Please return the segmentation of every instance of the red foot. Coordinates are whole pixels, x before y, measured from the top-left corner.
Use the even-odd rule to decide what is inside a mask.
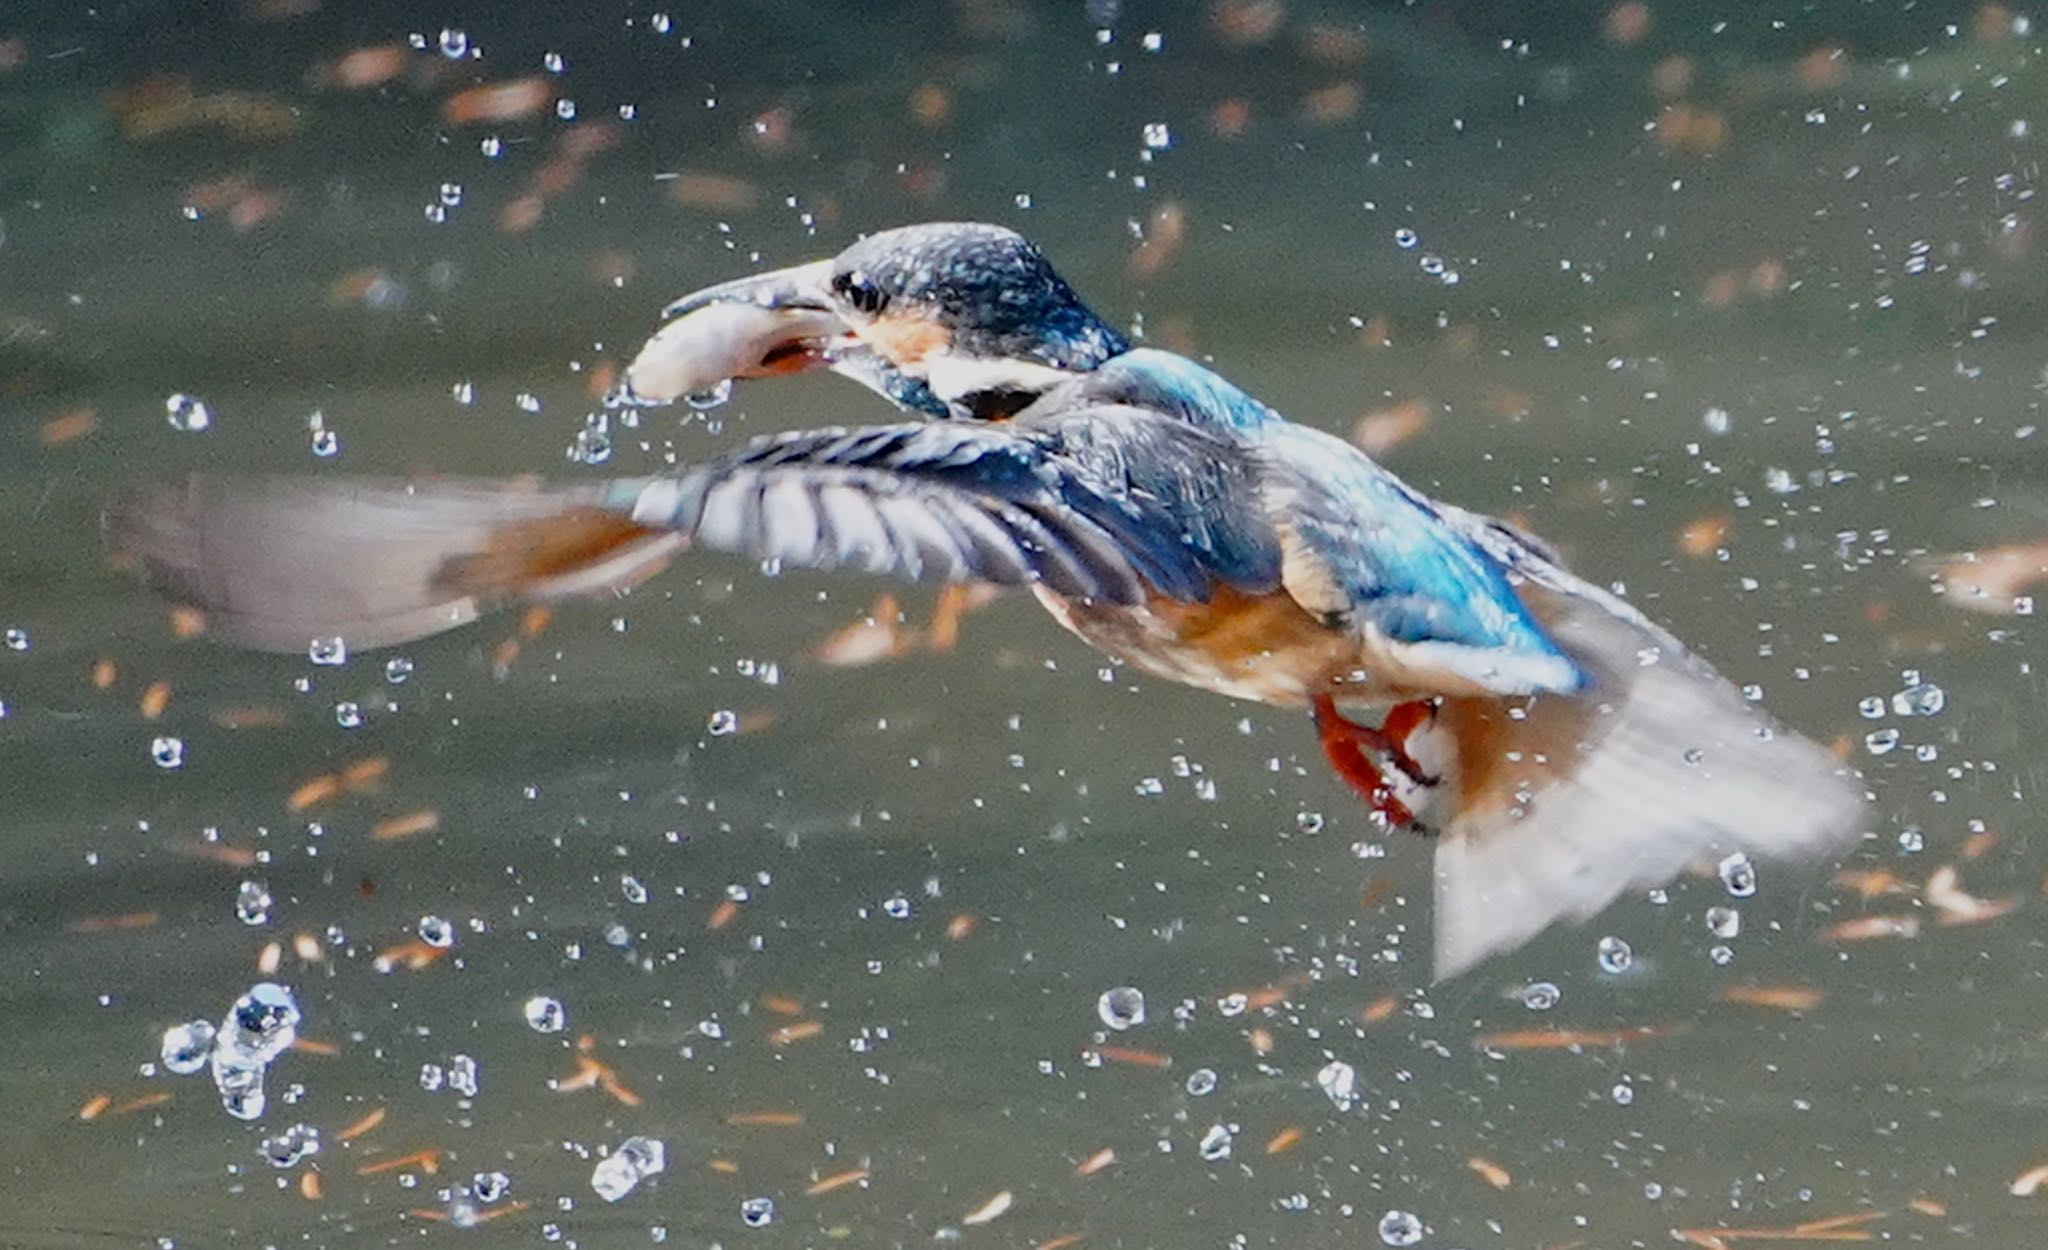
[[[1380,768],[1379,757],[1383,757],[1410,780],[1421,786],[1433,786],[1438,780],[1428,775],[1406,750],[1406,740],[1436,714],[1433,703],[1415,700],[1392,707],[1379,727],[1360,725],[1339,715],[1332,696],[1319,693],[1311,703],[1321,745],[1332,768],[1396,829],[1415,823],[1414,813],[1392,793]]]

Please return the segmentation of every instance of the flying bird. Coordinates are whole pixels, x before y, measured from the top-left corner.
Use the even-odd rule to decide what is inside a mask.
[[[109,535],[160,593],[204,610],[215,635],[249,647],[296,652],[330,636],[364,650],[452,629],[497,606],[615,590],[644,579],[688,548],[921,581],[978,581],[1028,588],[1067,630],[1144,671],[1231,697],[1309,711],[1326,758],[1387,825],[1436,833],[1434,971],[1448,978],[1562,920],[1587,920],[1627,889],[1657,886],[1694,862],[1737,853],[1788,861],[1826,857],[1858,834],[1862,788],[1827,752],[1773,722],[1633,605],[1567,571],[1548,547],[1512,526],[1423,496],[1346,441],[1288,420],[1206,367],[1171,353],[1136,346],[1091,311],[1030,241],[998,226],[940,222],[875,233],[828,260],[725,282],[681,299],[626,373],[619,399],[654,404],[752,378],[823,368],[854,378],[912,414],[903,422],[770,435],[666,476],[572,485],[199,478],[134,487],[108,508]]]

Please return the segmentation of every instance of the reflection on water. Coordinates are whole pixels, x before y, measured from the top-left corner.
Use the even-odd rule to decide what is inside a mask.
[[[1799,17],[1632,3],[1570,16],[1220,4],[1193,14],[986,2],[822,17],[808,6],[494,12],[451,33],[400,6],[253,2],[229,15],[46,6],[0,17],[1,628],[0,985],[7,1244],[381,1244],[426,1233],[510,1244],[907,1244],[939,1238],[1037,1245],[1668,1244],[1673,1229],[1800,1227],[1945,1243],[2021,1244],[2038,1213],[2007,1189],[2041,1159],[2035,793],[2040,696],[2025,595],[2048,516],[2037,449],[2041,267],[2033,219],[2038,43],[2024,16],[1996,8]],[[636,474],[767,429],[875,416],[866,396],[809,378],[612,428],[601,469],[567,459],[614,370],[670,296],[719,276],[832,252],[863,228],[940,216],[1002,220],[1039,237],[1094,304],[1157,343],[1200,354],[1295,418],[1362,438],[1431,491],[1523,519],[1674,627],[1787,721],[1856,755],[1877,797],[1873,837],[1839,877],[1764,868],[1750,898],[1706,875],[1430,988],[1426,847],[1375,835],[1295,719],[1110,670],[1020,601],[968,614],[954,649],[928,646],[929,596],[860,668],[805,657],[871,611],[878,586],[701,561],[616,602],[571,606],[337,664],[232,653],[189,639],[102,558],[95,517],[119,481],[190,468],[313,473]],[[265,980],[295,992],[300,1042],[267,1064],[260,1122],[226,1115],[209,1073],[167,1073],[164,1030],[221,1013]],[[610,1203],[592,1185],[604,1156],[635,1136],[661,1143],[665,1166]],[[1125,987],[1143,994],[1144,1022],[1114,1029],[1099,1004]],[[2004,552],[1981,579],[1929,570],[1969,549]]]

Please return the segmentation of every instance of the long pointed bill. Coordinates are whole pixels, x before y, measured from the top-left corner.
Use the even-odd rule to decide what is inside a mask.
[[[670,320],[644,345],[628,369],[615,397],[622,403],[663,404],[682,397],[719,395],[733,379],[801,372],[828,365],[832,351],[850,341],[851,330],[831,309],[828,286],[832,262],[821,261],[722,283],[681,298],[666,309]]]

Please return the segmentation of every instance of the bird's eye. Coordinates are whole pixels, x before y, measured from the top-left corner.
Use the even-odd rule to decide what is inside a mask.
[[[869,316],[877,315],[888,302],[888,296],[866,275],[854,270],[836,274],[832,280],[833,291],[858,311]]]

